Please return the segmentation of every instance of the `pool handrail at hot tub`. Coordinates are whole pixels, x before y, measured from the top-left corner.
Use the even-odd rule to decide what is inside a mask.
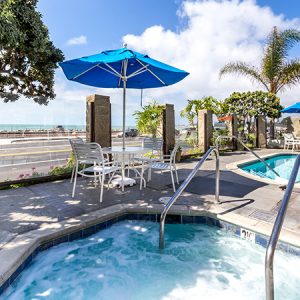
[[[159,244],[159,248],[162,249],[164,248],[164,228],[166,216],[169,210],[179,197],[185,189],[200,168],[210,155],[213,151],[215,153],[216,161],[216,173],[215,196],[215,201],[219,203],[219,197],[220,177],[219,156],[219,152],[217,147],[210,147],[212,148],[208,149],[201,159],[187,177],[167,203],[162,213],[161,214],[160,221]]]
[[[274,300],[274,286],[273,265],[274,255],[279,237],[286,213],[291,195],[296,181],[300,165],[300,155],[297,155],[292,172],[289,179],[282,201],[279,211],[276,218],[268,244],[266,252],[265,261],[265,282],[266,296],[266,300]]]
[[[227,135],[229,136],[222,135],[220,136],[218,136],[215,141],[215,146],[219,151],[219,141],[223,139],[234,139],[236,140],[245,148],[259,160],[271,171],[278,177],[280,177],[280,176],[270,165],[266,163],[264,159],[260,157],[257,153],[247,146],[246,145],[241,139],[233,135]]]

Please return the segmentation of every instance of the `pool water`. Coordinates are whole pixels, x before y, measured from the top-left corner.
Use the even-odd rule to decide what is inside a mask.
[[[274,156],[265,159],[266,163],[270,165],[280,176],[280,178],[270,170],[260,161],[256,161],[251,163],[243,164],[240,168],[245,171],[252,174],[265,178],[272,179],[283,182],[287,182],[291,174],[297,155],[289,154],[282,154]],[[297,182],[300,182],[300,171],[297,176]]]
[[[219,228],[200,224],[166,224],[166,248],[161,252],[158,248],[158,223],[135,221],[123,221],[88,238],[58,245],[37,255],[31,264],[8,290],[2,295],[1,299],[70,299],[74,300],[81,299],[87,300],[92,299],[152,300],[157,299],[167,300],[202,299],[260,300],[264,298],[264,260],[265,248],[240,239]],[[300,258],[279,252],[275,256],[275,294],[277,299],[300,300]]]

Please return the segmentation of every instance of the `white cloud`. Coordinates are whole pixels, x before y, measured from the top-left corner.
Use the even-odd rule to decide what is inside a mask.
[[[80,45],[87,44],[87,37],[83,35],[78,36],[80,37],[75,37],[68,40],[66,44],[69,45]]]
[[[178,13],[180,24],[186,24],[175,32],[156,25],[148,28],[140,35],[127,35],[123,38],[130,48],[148,54],[154,58],[190,72],[189,76],[177,84],[164,88],[148,89],[144,90],[144,104],[147,100],[154,99],[162,103],[174,103],[178,123],[187,122],[179,119],[179,112],[185,105],[187,99],[211,95],[222,100],[234,91],[244,91],[262,88],[258,85],[254,85],[247,79],[229,75],[219,80],[219,71],[222,66],[230,61],[242,60],[258,66],[262,55],[264,40],[274,25],[281,29],[290,28],[300,28],[300,19],[289,20],[282,15],[276,15],[268,8],[259,7],[254,1],[212,1],[184,1]],[[85,102],[86,96],[95,93],[110,96],[112,104],[112,123],[116,125],[121,124],[122,112],[122,89],[98,89],[71,82],[66,79],[61,70],[57,70],[55,85],[56,99],[50,102],[48,106],[39,106],[31,101],[23,100],[13,103],[5,104],[0,101],[1,123],[9,123],[16,122],[21,123],[68,124],[85,124]],[[133,112],[140,108],[140,91],[127,89],[126,122],[130,125],[134,124]],[[284,106],[300,100],[300,84],[298,86],[279,95]],[[75,39],[86,41],[86,37],[83,36]]]
[[[222,66],[231,61],[243,60],[254,65],[259,65],[263,50],[263,43],[274,25],[281,29],[292,28],[299,28],[299,19],[288,20],[282,15],[275,15],[270,8],[258,6],[255,1],[215,1],[184,1],[177,15],[185,21],[185,27],[175,33],[160,26],[153,26],[148,28],[140,35],[126,35],[123,39],[128,45],[128,47],[147,54],[154,58],[161,60],[174,66],[187,71],[191,74],[181,82],[170,87],[146,91],[147,95],[166,102],[174,103],[177,114],[184,107],[186,99],[197,98],[207,95],[211,95],[222,100],[234,91],[244,91],[262,88],[245,78],[240,78],[230,74],[219,80],[219,71]],[[282,103],[287,105],[288,99],[294,99],[299,93],[300,87],[281,94]]]

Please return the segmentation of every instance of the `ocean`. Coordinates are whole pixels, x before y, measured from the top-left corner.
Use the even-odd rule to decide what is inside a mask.
[[[54,129],[57,125],[45,124],[0,124],[0,131],[9,131],[28,130],[50,130]],[[63,128],[66,130],[73,130],[71,129],[80,130],[85,130],[85,125],[63,125]]]
[[[0,124],[0,132],[3,131],[9,131],[28,130],[50,130],[54,129],[57,125],[45,124]],[[86,125],[62,125],[65,130],[84,130],[86,129]],[[112,130],[122,130],[122,126],[112,126]],[[131,126],[127,128],[136,128],[133,126]]]

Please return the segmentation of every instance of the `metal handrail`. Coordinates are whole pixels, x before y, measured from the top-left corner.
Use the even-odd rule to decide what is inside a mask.
[[[237,137],[233,135],[230,135],[226,136],[220,136],[215,140],[215,144],[218,149],[219,149],[219,144],[218,144],[221,139],[235,139],[245,148],[250,152],[258,159],[271,171],[277,176],[280,177],[280,176],[270,165],[266,163],[264,159],[263,159],[258,155],[251,149],[247,146],[245,144],[242,140]]]
[[[280,233],[288,206],[290,197],[296,180],[300,165],[300,155],[298,155],[294,164],[292,171],[282,202],[281,206],[277,215],[269,241],[266,252],[265,261],[265,282],[266,296],[266,300],[274,300],[274,284],[273,269],[273,265],[274,253],[276,249],[276,245],[278,241]]]
[[[160,218],[160,224],[159,245],[160,249],[164,249],[164,232],[165,222],[166,216],[169,210],[176,201],[178,198],[182,193],[195,175],[204,162],[205,162],[212,152],[214,152],[216,157],[216,180],[215,195],[215,199],[218,203],[219,201],[219,194],[220,178],[219,157],[219,153],[218,148],[214,147],[212,147],[203,155],[202,159],[198,162],[194,168],[185,180],[180,186],[165,206]]]

